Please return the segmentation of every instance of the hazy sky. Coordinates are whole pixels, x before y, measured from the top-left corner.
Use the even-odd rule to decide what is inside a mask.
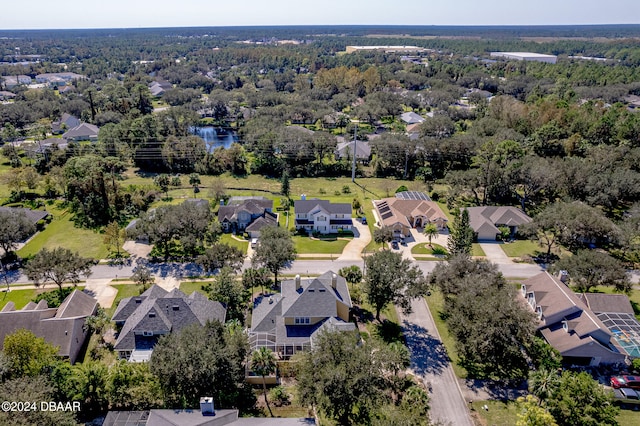
[[[107,28],[256,25],[369,24],[404,25],[542,25],[565,24],[640,24],[640,0],[417,0],[409,1],[387,0],[325,0],[321,1],[287,0],[44,0],[4,0],[0,12],[0,29],[63,28]]]

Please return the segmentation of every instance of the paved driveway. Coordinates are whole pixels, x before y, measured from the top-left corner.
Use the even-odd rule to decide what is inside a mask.
[[[361,253],[371,240],[372,236],[368,226],[363,224],[356,219],[352,219],[353,224],[354,238],[345,246],[341,255],[336,259],[340,261],[361,261],[362,259]]]
[[[420,298],[412,302],[413,313],[409,315],[402,314],[401,310],[398,310],[399,316],[403,330],[411,355],[411,369],[414,374],[421,379],[430,392],[430,415],[432,422],[438,422],[458,426],[473,426],[466,402],[463,396],[460,385],[453,371],[450,361],[434,323],[433,318],[424,299]]]
[[[480,246],[485,253],[486,259],[494,263],[499,264],[510,264],[514,263],[505,253],[502,249],[501,243],[496,241],[494,242],[488,241],[490,242],[480,242]]]

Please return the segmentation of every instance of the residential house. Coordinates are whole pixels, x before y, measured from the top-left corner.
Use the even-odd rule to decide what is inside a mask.
[[[400,118],[404,123],[408,125],[413,124],[417,124],[421,123],[425,121],[425,118],[413,112],[406,112],[401,114]]]
[[[87,317],[95,314],[98,304],[94,298],[78,290],[75,290],[67,296],[58,308],[49,308],[46,300],[42,300],[38,303],[30,302],[20,310],[16,310],[13,301],[8,302],[0,312],[0,350],[3,349],[4,338],[8,335],[14,333],[20,329],[26,329],[54,346],[58,347],[58,355],[69,360],[73,364],[77,359],[85,342],[88,333],[85,324]]]
[[[13,207],[5,207],[0,207],[0,211],[9,212],[19,212],[24,214],[27,218],[33,225],[37,225],[41,221],[47,219],[49,216],[49,212],[42,210],[32,210],[27,208]]]
[[[314,418],[272,418],[240,417],[238,409],[214,409],[213,397],[202,397],[199,409],[154,409],[143,411],[109,411],[104,419],[103,426],[175,426],[179,425],[198,426],[288,426],[310,426],[316,424]]]
[[[149,85],[149,89],[151,93],[151,95],[155,97],[159,97],[163,95],[167,90],[171,90],[174,86],[169,82],[165,80],[158,80],[160,81],[155,81],[150,84]]]
[[[348,203],[332,203],[327,200],[312,199],[308,200],[303,195],[303,199],[294,201],[295,223],[296,230],[304,229],[308,232],[318,232],[322,234],[335,233],[339,231],[351,231],[353,226],[352,221],[352,206]]]
[[[522,295],[527,303],[536,314],[538,320],[537,329],[544,339],[562,355],[564,363],[570,365],[587,365],[596,366],[600,364],[608,364],[625,362],[627,355],[616,343],[611,332],[586,304],[558,278],[545,271],[522,282],[521,289]]]
[[[61,136],[68,141],[97,141],[98,139],[99,128],[92,124],[86,123],[82,123],[77,126],[72,128],[66,132]]]
[[[607,328],[611,333],[616,346],[620,348],[632,358],[640,358],[640,322],[636,319],[634,310],[628,297],[623,294],[584,293],[579,295],[579,297]]]
[[[316,278],[302,279],[298,274],[294,279],[281,282],[281,293],[258,298],[254,305],[251,324],[250,341],[252,348],[267,347],[285,360],[297,352],[311,347],[312,337],[322,328],[333,328],[343,330],[356,330],[355,324],[349,322],[349,315],[352,305],[346,281],[331,270]]]
[[[36,82],[42,84],[53,86],[63,86],[71,82],[78,80],[85,79],[86,77],[82,75],[76,73],[70,72],[61,72],[59,73],[46,73],[40,74],[36,76]]]
[[[14,93],[7,91],[0,90],[0,101],[7,101],[15,98],[16,96]]]
[[[27,85],[31,84],[32,80],[30,76],[24,75],[15,75],[11,76],[6,76],[2,77],[2,83],[5,89],[11,89],[19,85]]]
[[[72,115],[67,113],[63,113],[60,119],[52,123],[52,133],[57,134],[61,134],[68,130],[72,129],[82,124],[81,120],[76,117]]]
[[[490,240],[495,241],[500,232],[499,227],[508,227],[512,236],[516,234],[519,226],[529,223],[532,219],[519,208],[507,206],[486,206],[482,207],[470,207],[466,208],[469,213],[470,223],[471,227],[477,235],[477,240]]]
[[[188,296],[176,288],[169,292],[156,285],[154,285],[139,296],[129,297],[121,300],[112,318],[117,325],[122,327],[114,347],[118,352],[120,358],[136,362],[149,360],[154,346],[161,336],[174,332],[178,332],[189,325],[198,324],[204,326],[207,321],[216,320],[224,323],[226,315],[226,308],[220,302],[208,300],[202,293],[194,292]]]
[[[218,219],[224,232],[249,232],[252,238],[257,238],[262,228],[266,226],[277,225],[277,214],[273,213],[273,201],[264,197],[231,197],[227,205],[220,205],[218,212]]]
[[[337,159],[342,159],[353,160],[354,152],[355,154],[356,161],[368,164],[371,158],[371,147],[368,141],[342,141],[337,144],[335,154]]]
[[[415,140],[419,139],[420,135],[420,131],[421,125],[423,123],[413,123],[415,124],[410,124],[406,126],[406,134],[409,138],[411,140]]]
[[[412,228],[422,229],[427,223],[433,223],[437,226],[438,230],[442,230],[446,229],[448,220],[437,203],[433,201],[424,193],[417,191],[406,191],[397,193],[395,197],[385,198],[381,200],[375,200],[373,203],[377,214],[378,224],[381,227],[388,227],[392,229],[394,238],[405,237],[410,237]]]

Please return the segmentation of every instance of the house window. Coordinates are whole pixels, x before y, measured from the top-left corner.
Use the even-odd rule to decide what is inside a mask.
[[[179,306],[177,305],[175,305],[172,307],[173,311],[179,311]]]
[[[147,336],[148,337],[153,336],[153,332],[151,331],[143,331],[143,336]]]
[[[155,312],[150,312],[149,314],[149,318],[155,318],[156,316]]]
[[[306,324],[310,324],[310,318],[308,317],[295,317],[295,321],[294,319],[295,324],[299,325]]]

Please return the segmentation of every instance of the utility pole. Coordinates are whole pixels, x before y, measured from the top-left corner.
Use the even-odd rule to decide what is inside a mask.
[[[356,156],[357,138],[357,134],[358,124],[356,121],[354,129],[354,139],[353,150],[352,177],[352,182],[356,183],[355,182],[356,164]]]

